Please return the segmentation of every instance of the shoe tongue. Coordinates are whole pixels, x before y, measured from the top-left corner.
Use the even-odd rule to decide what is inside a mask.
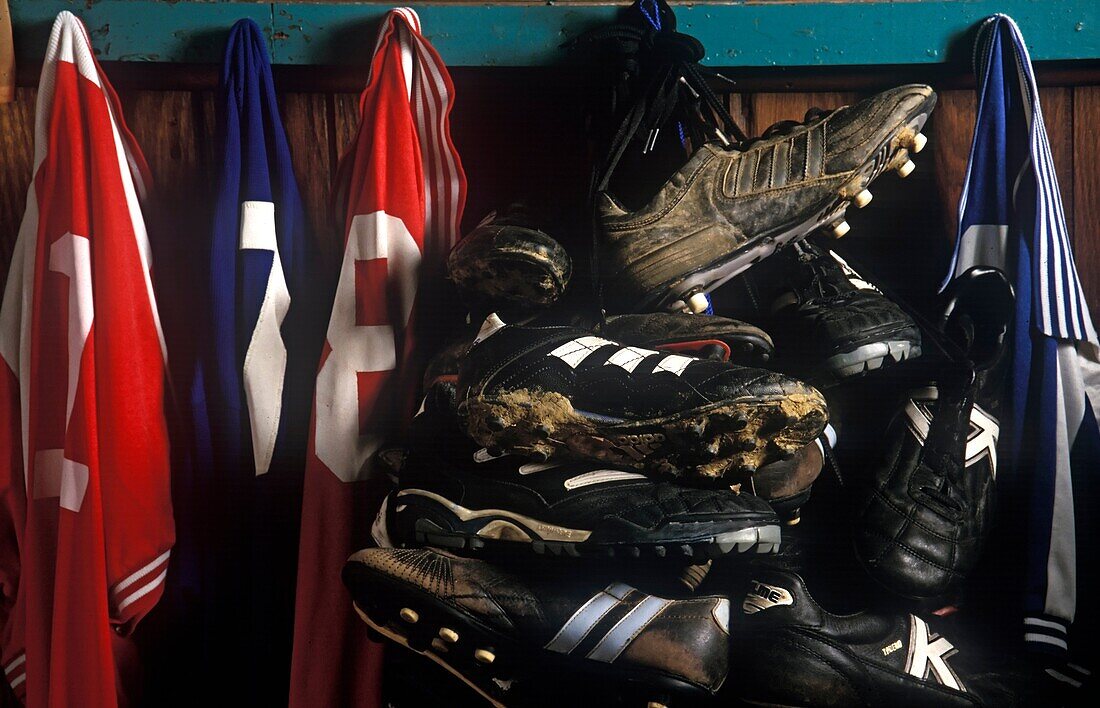
[[[866,280],[856,271],[849,265],[847,261],[834,251],[830,250],[827,252],[839,266],[842,272],[852,286],[859,290],[866,290],[881,294],[881,291],[872,283]]]
[[[507,325],[496,313],[491,313],[484,321],[477,335],[473,341],[471,346],[476,346]]]
[[[783,623],[795,623],[805,625],[817,625],[821,623],[821,609],[810,596],[801,577],[793,573],[769,569],[757,569],[750,574],[746,583],[741,605],[742,614],[753,617],[752,621],[765,621]]]

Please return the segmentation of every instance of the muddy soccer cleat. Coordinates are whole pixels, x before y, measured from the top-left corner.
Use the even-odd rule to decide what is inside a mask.
[[[930,86],[906,85],[877,94],[855,105],[812,116],[802,123],[787,121],[772,127],[759,139],[727,149],[714,143],[703,144],[646,205],[631,209],[604,192],[598,195],[598,216],[605,236],[600,255],[601,278],[608,306],[619,313],[659,309],[689,309],[698,313],[705,306],[701,297],[782,246],[798,240],[826,225],[838,234],[845,230],[844,213],[852,203],[861,208],[871,201],[870,183],[886,170],[911,171],[910,153],[922,149],[926,140],[920,132],[937,100]]]
[[[447,263],[448,275],[469,305],[483,313],[493,311],[530,314],[539,311],[557,300],[563,293],[570,278],[572,267],[570,258],[563,246],[541,229],[539,219],[523,204],[514,204],[499,212],[492,212],[467,236],[458,241],[449,255]]]
[[[684,313],[648,313],[642,314],[609,315],[599,333],[611,340],[631,345],[681,353],[690,356],[728,361],[743,365],[759,365],[768,361],[774,354],[774,346],[770,336],[759,327],[729,318],[716,316],[700,317]]]
[[[776,256],[730,285],[732,291],[761,310],[759,320],[774,336],[782,369],[820,386],[828,385],[919,356],[921,352],[921,336],[919,327],[900,307],[854,270],[836,253],[807,240]]]
[[[624,584],[577,577],[534,576],[527,582],[484,561],[459,557],[431,549],[365,549],[351,556],[342,574],[362,621],[387,639],[426,656],[468,684],[494,706],[509,704],[509,688],[516,682],[532,682],[556,691],[562,679],[644,705],[694,705],[709,698],[722,684],[728,671],[729,599],[709,597],[675,600],[652,596]]]
[[[867,707],[890,706],[915,708],[929,706],[1026,706],[1051,705],[1040,698],[1040,685],[1024,669],[999,658],[980,655],[940,633],[935,617],[927,621],[917,615],[867,612],[840,616],[826,611],[811,597],[801,576],[780,570],[754,569],[740,590],[730,596],[733,608],[731,664],[739,668],[736,695],[752,705],[818,707]]]
[[[391,533],[405,545],[426,545],[475,551],[484,548],[553,555],[612,557],[663,557],[703,560],[731,553],[777,553],[780,541],[779,520],[767,503],[750,494],[723,489],[699,489],[656,480],[635,471],[573,461],[538,463],[513,455],[495,455],[469,440],[459,429],[453,414],[426,410],[414,419],[408,454],[401,469],[397,490],[392,495]]]
[[[866,500],[855,522],[855,553],[873,578],[898,595],[914,599],[941,601],[960,585],[976,564],[991,525],[999,427],[996,420],[971,401],[971,391],[964,396],[930,388],[912,393],[887,432],[886,458],[874,473]]]
[[[726,476],[750,474],[765,463],[791,456],[822,433],[828,418],[825,400],[818,390],[788,377],[763,370],[618,344],[577,328],[508,326],[495,316],[489,316],[462,363],[458,386],[459,412],[471,437],[484,446],[523,455],[538,461],[552,457],[590,460],[660,474],[718,480]]]

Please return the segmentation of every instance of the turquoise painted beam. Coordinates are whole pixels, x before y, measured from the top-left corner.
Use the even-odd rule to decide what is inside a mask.
[[[717,66],[776,66],[926,64],[966,58],[969,51],[969,33],[976,22],[997,11],[1013,16],[1021,26],[1034,60],[1100,59],[1100,0],[934,0],[899,2],[755,2],[735,0],[727,3],[674,4],[681,29],[699,38],[707,48],[706,63]],[[368,2],[314,3],[162,0],[10,0],[18,57],[32,63],[40,58],[53,16],[66,8],[82,17],[91,32],[94,48],[102,60],[200,63],[219,62],[226,31],[237,18],[252,17],[268,34],[274,61],[279,64],[361,64],[367,61],[377,21],[392,4]],[[530,66],[556,63],[565,58],[558,45],[588,28],[613,20],[618,8],[606,4],[498,2],[482,4],[411,4],[420,14],[425,32],[451,66]]]

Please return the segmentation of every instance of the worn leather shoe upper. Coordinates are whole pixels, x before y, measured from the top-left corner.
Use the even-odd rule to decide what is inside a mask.
[[[686,303],[688,292],[708,291],[773,251],[779,246],[802,238],[816,228],[840,217],[847,205],[881,172],[908,162],[908,150],[919,150],[916,136],[935,103],[935,95],[929,86],[907,84],[800,124],[788,125],[737,149],[704,143],[647,204],[636,210],[627,209],[606,193],[599,195],[598,211],[605,238],[599,258],[606,301],[620,312]]]
[[[801,576],[780,570],[757,569],[731,597],[735,618],[732,622],[732,664],[739,668],[737,683],[728,684],[742,698],[764,705],[852,708],[859,707],[926,708],[940,706],[1043,706],[1038,687],[1020,667],[976,653],[940,633],[937,623],[912,614],[865,612],[849,615],[830,614],[815,602]]]
[[[935,387],[913,393],[888,429],[886,451],[882,465],[875,471],[865,504],[855,522],[855,547],[858,556],[872,577],[899,595],[919,599],[941,598],[953,590],[969,573],[977,561],[992,519],[998,423],[967,396],[941,394]]]
[[[458,557],[433,548],[415,549],[365,549],[350,557],[343,577],[358,605],[380,621],[386,613],[380,606],[392,601],[425,617],[433,607],[481,626],[484,636],[479,639],[495,647],[498,663],[510,659],[544,682],[549,664],[585,672],[605,671],[609,681],[628,671],[638,678],[667,676],[712,693],[720,687],[728,671],[729,599],[718,597],[703,597],[680,600],[658,598],[619,582],[610,584],[578,575],[563,583],[564,577],[522,579],[486,561]],[[514,652],[520,652],[530,660],[519,662]]]

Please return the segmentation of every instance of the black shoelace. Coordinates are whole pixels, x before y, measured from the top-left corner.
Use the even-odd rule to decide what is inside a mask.
[[[804,280],[801,284],[800,302],[808,302],[817,299],[829,299],[841,296],[855,291],[844,271],[829,253],[811,244],[799,242],[792,245],[793,255],[805,268]]]
[[[675,15],[664,0],[638,0],[632,8],[642,19],[634,23],[623,23],[595,29],[581,35],[567,45],[572,47],[599,46],[605,50],[618,77],[611,89],[609,105],[610,115],[619,122],[600,163],[594,181],[595,191],[605,190],[625,151],[640,136],[645,136],[642,148],[643,154],[652,151],[662,131],[674,122],[681,145],[715,139],[726,145],[745,142],[748,138],[710,85],[708,78],[718,77],[727,80],[719,73],[698,63],[705,57],[704,46],[693,37],[676,31]]]
[[[675,15],[664,0],[636,0],[630,11],[633,21],[595,29],[577,37],[565,46],[601,49],[614,77],[606,109],[614,130],[601,126],[608,137],[607,146],[594,166],[590,187],[590,209],[592,217],[591,281],[600,312],[601,328],[604,316],[602,289],[599,278],[599,229],[595,213],[595,194],[607,190],[612,176],[628,148],[643,136],[642,154],[652,152],[662,132],[673,125],[682,148],[687,152],[689,146],[716,139],[726,145],[747,141],[747,137],[708,82],[708,77],[725,77],[699,64],[706,54],[703,46],[693,37],[676,31]]]

